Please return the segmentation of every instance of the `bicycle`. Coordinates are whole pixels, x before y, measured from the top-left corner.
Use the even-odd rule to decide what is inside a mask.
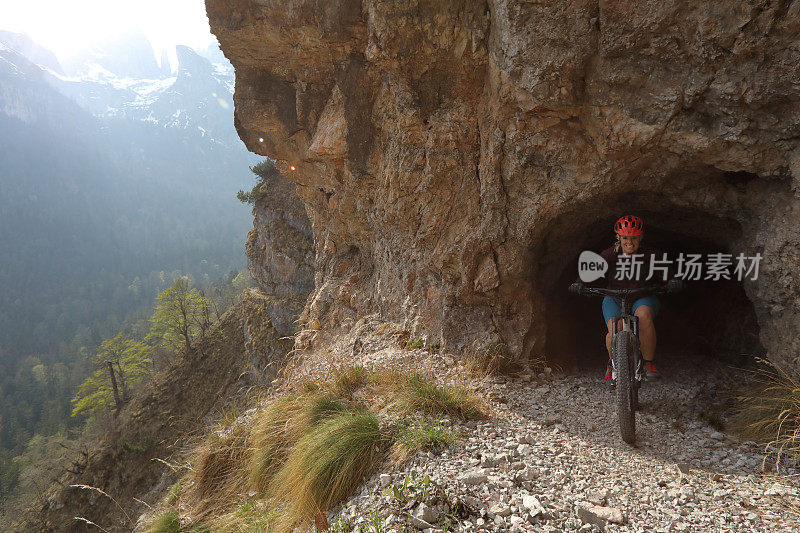
[[[612,318],[612,363],[617,375],[616,384],[616,399],[620,430],[623,440],[630,444],[634,444],[636,439],[635,428],[635,412],[639,409],[638,392],[644,379],[644,364],[640,349],[638,316],[633,315],[631,308],[634,301],[645,294],[663,294],[676,292],[684,288],[683,280],[674,279],[662,285],[654,285],[633,289],[613,289],[585,287],[580,283],[573,283],[569,288],[570,292],[580,295],[590,295],[607,296],[621,300],[621,315]]]

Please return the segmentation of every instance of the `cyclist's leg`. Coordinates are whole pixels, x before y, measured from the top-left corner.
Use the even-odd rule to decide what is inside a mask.
[[[632,307],[634,315],[638,317],[640,346],[642,357],[645,361],[653,361],[656,344],[656,333],[654,323],[654,319],[660,308],[660,300],[655,296],[647,296],[637,300]]]
[[[602,304],[602,309],[606,325],[607,325],[606,343],[609,359],[611,361],[612,341],[612,332],[613,330],[612,317],[621,315],[621,308],[620,304],[617,300],[610,297],[604,297]]]

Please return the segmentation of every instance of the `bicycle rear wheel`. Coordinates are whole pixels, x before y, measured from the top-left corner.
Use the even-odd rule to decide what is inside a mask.
[[[636,440],[635,429],[635,380],[633,365],[633,351],[635,347],[635,339],[630,331],[623,331],[617,333],[612,340],[612,355],[617,373],[617,408],[620,430],[623,440],[632,445]]]

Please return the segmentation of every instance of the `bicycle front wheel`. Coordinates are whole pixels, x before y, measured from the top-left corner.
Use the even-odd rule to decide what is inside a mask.
[[[633,360],[633,351],[635,347],[635,339],[632,333],[627,331],[617,332],[612,341],[612,356],[617,374],[617,408],[620,430],[623,439],[626,443],[634,444],[636,439],[635,430],[635,413],[636,405]]]

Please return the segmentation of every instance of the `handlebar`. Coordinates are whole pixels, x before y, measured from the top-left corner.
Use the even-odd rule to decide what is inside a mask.
[[[673,279],[664,284],[652,285],[630,289],[612,289],[606,288],[586,287],[581,283],[573,283],[568,289],[575,294],[590,295],[606,296],[614,298],[625,297],[627,298],[633,295],[647,293],[669,293],[676,292],[683,289],[685,285],[683,281],[678,279]]]
[[[579,294],[590,294],[601,296],[617,297],[630,296],[642,293],[652,293],[667,292],[665,286],[649,286],[647,287],[643,287],[631,289],[612,289],[588,287],[582,287]]]

